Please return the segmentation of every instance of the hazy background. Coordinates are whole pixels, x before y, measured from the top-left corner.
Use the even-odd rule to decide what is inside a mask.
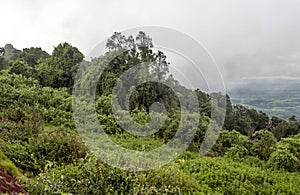
[[[219,66],[225,81],[226,87],[230,89],[241,82],[256,79],[262,82],[266,80],[300,80],[300,0],[270,0],[266,1],[250,0],[218,0],[203,1],[199,0],[182,1],[170,0],[153,0],[149,1],[133,0],[81,0],[77,1],[71,0],[53,0],[49,1],[33,0],[0,0],[1,29],[0,46],[10,43],[19,49],[26,47],[41,47],[50,53],[57,44],[66,41],[79,48],[84,54],[88,54],[95,46],[116,31],[120,31],[139,26],[163,26],[179,30],[191,36],[205,46],[214,58]]]

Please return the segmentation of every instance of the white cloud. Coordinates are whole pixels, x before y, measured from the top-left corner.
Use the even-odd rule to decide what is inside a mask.
[[[277,76],[260,76],[248,77],[244,77],[241,79],[246,80],[289,80],[300,81],[300,77],[287,76],[283,75],[279,75]]]
[[[154,0],[150,1],[130,0],[125,1],[117,0],[92,0],[88,1],[82,0],[55,0],[49,1],[31,0],[25,1],[17,0],[2,1],[0,14],[1,22],[1,31],[0,46],[9,43],[20,49],[26,47],[39,46],[51,52],[54,46],[65,41],[69,42],[80,49],[83,53],[88,54],[97,44],[105,39],[115,31],[119,31],[134,27],[151,25],[168,27],[176,29],[190,35],[204,45],[210,52],[220,67],[227,84],[238,82],[242,77],[274,75],[282,74],[295,77],[300,74],[300,37],[300,1],[295,0],[285,1],[281,0],[277,1],[268,0],[264,1],[254,0],[243,1],[235,0],[214,0],[210,1],[198,0],[187,1],[171,0]]]

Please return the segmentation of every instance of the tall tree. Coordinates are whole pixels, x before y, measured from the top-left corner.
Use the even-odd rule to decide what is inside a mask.
[[[79,64],[83,60],[84,56],[79,50],[68,43],[63,43],[55,47],[52,54],[50,58],[43,59],[36,67],[37,73],[37,78],[43,86],[49,86],[57,88],[62,87],[72,88],[74,80]]]
[[[38,64],[38,60],[50,57],[50,55],[46,52],[41,49],[42,48],[36,47],[32,47],[30,48],[24,48],[20,55],[20,59],[21,57],[29,66],[34,67]]]

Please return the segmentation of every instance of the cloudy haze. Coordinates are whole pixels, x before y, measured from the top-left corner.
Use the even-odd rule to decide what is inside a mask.
[[[284,0],[261,1],[249,0],[245,1],[235,0],[204,1],[198,0],[185,1],[167,0],[154,0],[150,1],[132,0],[123,1],[119,0],[81,0],[77,1],[59,0],[46,1],[34,0],[15,0],[7,1],[2,0],[0,4],[1,29],[0,46],[10,43],[20,49],[26,47],[41,47],[51,53],[53,47],[62,42],[68,42],[77,47],[86,55],[99,43],[116,31],[120,31],[139,26],[160,26],[172,28],[188,34],[206,47],[219,66],[227,87],[229,88],[235,84],[242,82],[246,78],[258,78],[262,80],[264,78],[297,79],[300,75],[300,1]]]

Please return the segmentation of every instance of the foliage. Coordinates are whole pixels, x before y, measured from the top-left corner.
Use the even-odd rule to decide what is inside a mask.
[[[280,142],[277,143],[277,149],[286,149],[292,153],[295,156],[299,159],[300,159],[300,134],[296,134],[298,135],[290,136],[291,137],[281,139]]]
[[[284,170],[293,172],[294,171],[300,171],[300,164],[299,159],[296,158],[291,152],[286,149],[277,149],[276,151],[272,153],[268,161],[268,165],[272,168],[277,169],[284,169]]]
[[[23,170],[34,174],[38,173],[44,169],[46,165],[50,162],[55,163],[61,165],[61,164],[70,163],[75,159],[82,158],[86,155],[87,150],[83,144],[77,136],[70,132],[67,132],[66,129],[54,129],[54,130],[40,134],[38,137],[29,139],[28,142],[9,142],[1,144],[1,148],[4,153],[19,167]]]
[[[276,151],[273,152],[270,157],[268,163],[269,166],[275,169],[283,169],[289,171],[300,171],[300,134],[286,138],[280,139],[282,140],[276,144]]]
[[[106,44],[108,52],[99,58],[93,58],[91,62],[83,61],[84,56],[77,48],[67,43],[58,44],[50,56],[40,48],[33,48],[18,50],[8,43],[5,47],[5,53],[0,59],[0,80],[0,138],[0,167],[20,176],[18,168],[25,172],[26,177],[24,184],[29,194],[173,194],[300,194],[299,185],[300,136],[299,131],[300,123],[293,116],[287,121],[274,117],[270,118],[264,113],[239,105],[232,105],[228,95],[217,93],[208,94],[197,89],[193,91],[180,85],[169,72],[167,57],[163,52],[154,50],[152,40],[145,32],[139,32],[135,37],[114,33]],[[79,63],[91,68],[91,72],[81,77],[82,72],[78,73],[84,87],[90,79],[97,81],[95,105],[91,105],[85,100],[80,101],[82,111],[96,109],[99,122],[111,140],[122,147],[134,150],[147,151],[157,148],[168,142],[177,132],[179,125],[184,126],[187,133],[194,129],[196,134],[187,151],[180,155],[176,161],[150,171],[132,172],[111,167],[98,160],[88,152],[75,129],[72,112],[72,96],[71,91]],[[129,77],[122,81],[121,85],[131,90],[129,101],[129,114],[119,122],[111,110],[112,90],[118,78],[132,67],[143,62],[153,62],[135,71],[129,73]],[[211,119],[211,110],[216,105],[227,108],[224,129],[212,149],[207,155],[215,158],[199,157],[198,150],[202,143],[205,135],[210,139],[219,136],[215,132],[206,134],[209,124],[216,125]],[[163,117],[165,121],[158,129],[150,129],[152,134],[147,137],[134,135],[127,132],[121,127],[129,127],[130,121],[147,126],[150,119],[157,125]],[[152,112],[151,107],[154,102],[159,102],[165,106],[165,114]],[[169,85],[151,82],[139,85],[134,89],[135,84],[145,80],[147,75]],[[91,119],[87,116],[79,119],[89,129],[93,129]],[[125,98],[126,90],[121,90],[118,95]],[[99,68],[103,73],[99,79],[96,73]],[[130,130],[139,131],[140,127],[130,126]],[[121,108],[125,108],[125,102],[118,100]],[[181,120],[181,114],[185,114],[189,120]],[[86,89],[83,94],[92,94],[91,89]],[[104,69],[100,66],[108,61],[108,66]],[[194,94],[197,101],[191,100]],[[116,53],[121,53],[116,57],[112,58]],[[200,123],[196,126],[191,121]],[[117,111],[122,115],[125,111]],[[221,109],[216,111],[226,113]]]
[[[20,55],[20,58],[26,62],[29,66],[35,68],[35,67],[40,59],[44,59],[50,57],[50,55],[46,52],[41,49],[41,48],[36,47],[33,47],[29,48],[24,48]]]
[[[269,117],[265,113],[256,111],[257,110],[252,109],[248,109],[247,107],[240,105],[234,105],[231,112],[227,112],[226,120],[224,124],[224,128],[229,130],[233,130],[234,129],[245,135],[252,136],[252,134],[256,131],[267,128],[269,123]]]
[[[27,190],[33,194],[46,193],[55,194],[65,192],[63,193],[86,194],[145,194],[171,194],[200,192],[211,192],[209,188],[204,189],[197,185],[195,180],[179,170],[176,166],[172,165],[164,167],[164,168],[146,172],[130,172],[110,167],[97,162],[95,158],[88,157],[80,162],[75,164],[62,167],[57,167],[48,171],[45,171],[34,180],[29,181],[29,185],[27,185]]]
[[[283,138],[287,137],[291,135],[295,135],[299,133],[299,125],[296,119],[290,118],[294,120],[285,121],[281,121],[272,131],[276,138],[279,140],[282,138]]]
[[[267,194],[297,194],[300,192],[298,186],[300,182],[298,175],[292,173],[282,172],[275,172],[271,170],[267,170],[257,167],[252,167],[243,163],[235,162],[229,159],[223,158],[201,158],[197,157],[184,159],[180,158],[175,162],[169,164],[163,167],[144,172],[131,172],[110,167],[101,163],[91,156],[87,156],[86,158],[75,163],[59,167],[55,166],[48,166],[47,170],[40,174],[35,178],[28,180],[26,186],[29,193],[36,194],[44,193],[53,194],[65,193],[80,194],[108,194],[112,193],[117,194],[254,194],[262,193]]]
[[[3,140],[8,141],[23,140],[27,140],[30,138],[38,136],[38,134],[42,131],[44,126],[42,114],[37,110],[33,108],[29,107],[19,107],[15,108],[9,108],[3,109],[0,113],[0,136]]]
[[[253,144],[251,148],[250,149],[251,154],[258,157],[263,160],[267,160],[273,151],[274,151],[276,143],[276,139],[272,133],[266,130],[261,130],[254,133],[252,138],[253,140]]]
[[[225,156],[235,160],[243,159],[244,158],[248,155],[249,155],[249,151],[246,147],[237,145],[232,145],[225,154]]]
[[[213,146],[212,151],[216,152],[219,155],[224,155],[231,147],[240,148],[238,147],[242,147],[244,148],[240,150],[246,150],[243,152],[245,152],[251,147],[251,143],[249,139],[245,136],[234,130],[232,131],[223,130],[220,134],[217,141],[215,145]],[[233,150],[232,152],[234,152],[235,149],[230,149]]]
[[[9,69],[9,73],[13,74],[13,73],[17,74],[21,74],[26,77],[27,77],[27,78],[32,76],[33,74],[33,69],[24,62],[19,60],[15,60],[17,61],[14,61],[10,64]]]
[[[288,194],[297,194],[300,192],[299,185],[300,184],[299,175],[294,173],[278,172],[257,167],[250,166],[246,164],[232,161],[232,160],[224,158],[198,158],[193,160],[182,161],[180,166],[183,171],[189,173],[201,186],[206,185],[214,191],[223,194],[281,194],[279,193]]]
[[[77,68],[79,67],[79,63],[83,60],[84,56],[76,47],[74,47],[67,43],[63,43],[54,48],[54,50],[50,58],[41,59],[39,63],[36,65],[36,69],[37,73],[35,76],[42,86],[49,86],[55,88],[64,87],[71,88],[73,85],[76,73]]]
[[[0,72],[0,108],[5,108],[13,106],[13,107],[24,106],[24,105],[33,106],[37,104],[38,102],[38,98],[37,98],[40,91],[40,88],[37,81],[35,79],[31,78],[27,78],[22,75],[10,74],[5,70],[4,70]]]
[[[22,176],[22,174],[18,168],[6,157],[4,153],[0,150],[0,170],[4,170],[8,172],[10,174],[12,174],[12,176],[17,177],[17,178]],[[2,141],[1,142],[2,144]]]

